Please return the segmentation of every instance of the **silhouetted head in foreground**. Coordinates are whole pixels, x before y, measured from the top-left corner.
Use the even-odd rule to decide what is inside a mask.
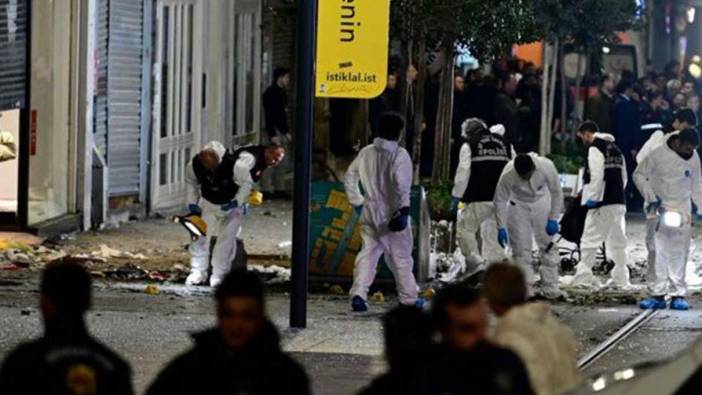
[[[423,359],[422,356],[428,352],[431,346],[431,341],[433,329],[430,318],[417,307],[400,305],[386,313],[383,317],[382,321],[384,332],[385,350],[387,359],[390,366],[391,370],[403,370],[410,368]]]
[[[438,293],[434,301],[433,312],[434,321],[442,336],[442,343],[450,349],[457,351],[469,351],[473,349],[485,339],[487,323],[487,312],[485,304],[478,291],[463,284],[459,283],[447,286]]]
[[[263,329],[266,322],[265,309],[264,288],[262,282],[257,275],[244,269],[233,269],[224,279],[215,292],[215,297],[217,304],[217,311],[218,327],[227,346],[232,349],[241,349],[249,345],[253,340]]]
[[[524,275],[520,268],[511,264],[501,263],[497,263],[489,266],[485,276],[483,291],[484,295],[495,314],[501,316],[508,312],[511,308],[526,303],[527,299],[527,287]]]
[[[40,288],[40,305],[45,324],[49,330],[55,322],[82,323],[84,315],[91,306],[92,293],[91,291],[92,281],[90,276],[84,268],[79,265],[71,263],[55,263],[47,266],[43,273]]]

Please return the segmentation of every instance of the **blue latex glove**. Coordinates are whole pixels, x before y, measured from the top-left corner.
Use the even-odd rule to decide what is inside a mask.
[[[656,196],[656,201],[649,203],[647,207],[646,206],[646,210],[648,213],[652,213],[656,211],[661,207],[662,201],[660,197]]]
[[[238,207],[238,202],[235,200],[232,201],[226,204],[221,205],[221,210],[224,211],[228,211],[232,209],[234,209]]]
[[[546,232],[549,236],[553,236],[559,232],[559,225],[557,221],[552,219],[549,219],[546,228]]]
[[[508,235],[506,229],[502,228],[498,228],[498,242],[502,248],[506,247],[508,243]]]
[[[454,197],[452,201],[451,208],[451,212],[453,216],[456,216],[458,209],[460,200],[459,199],[459,198]]]
[[[249,205],[247,204],[245,204],[241,206],[241,211],[242,215],[247,215],[249,211]]]
[[[200,206],[196,204],[192,203],[190,204],[188,204],[188,209],[190,213],[194,215],[201,216],[202,214],[202,210]]]
[[[394,214],[388,225],[389,230],[393,232],[400,232],[406,229],[409,224],[409,208],[407,207],[399,210]]]
[[[354,206],[353,208],[357,215],[360,216],[362,213],[363,209],[363,205],[357,205],[359,206]]]
[[[602,202],[591,200],[587,200],[585,205],[589,208],[595,208]]]

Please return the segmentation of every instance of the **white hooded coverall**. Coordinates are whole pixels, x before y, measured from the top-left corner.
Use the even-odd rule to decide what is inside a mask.
[[[368,291],[375,278],[379,258],[384,254],[385,260],[394,276],[400,302],[407,305],[415,304],[418,292],[413,270],[414,265],[412,256],[413,240],[411,224],[402,231],[394,233],[388,229],[388,223],[399,209],[410,206],[410,193],[412,181],[412,162],[408,153],[394,141],[376,138],[372,144],[363,148],[348,168],[345,178],[345,190],[350,203],[355,207],[363,205],[363,212],[360,220],[361,226],[362,248],[356,257],[353,284],[349,296],[359,296],[367,301]],[[360,192],[359,181],[363,186],[363,193]]]
[[[647,282],[652,285],[656,280],[655,263],[656,254],[655,243],[655,235],[658,222],[658,217],[655,212],[651,213],[646,212],[647,206],[648,205],[644,204],[644,212],[646,216],[646,236],[645,241],[647,249]],[[649,138],[637,154],[637,163],[641,163],[654,149],[666,143],[669,137],[680,134],[678,130],[666,135],[662,130],[656,130]]]
[[[695,151],[690,159],[685,160],[669,147],[667,141],[653,150],[638,165],[634,173],[634,182],[644,198],[646,205],[661,199],[661,206],[663,210],[675,212],[681,215],[683,219],[681,227],[672,227],[659,220],[655,229],[655,280],[648,285],[652,296],[685,296],[687,291],[686,276],[687,257],[691,240],[691,202],[695,203],[698,207],[702,207],[702,177],[700,173],[700,159]]]
[[[615,265],[611,273],[613,285],[621,287],[630,286],[626,252],[627,242],[625,227],[626,204],[606,204],[600,207],[589,209],[586,216],[584,230],[580,243],[581,260],[577,267],[576,275],[570,285],[600,285],[592,272],[592,268],[595,264],[597,252],[604,241],[606,249],[606,256],[614,261]],[[581,204],[586,205],[587,201],[602,202],[604,198],[606,185],[605,176],[606,165],[604,156],[600,150],[592,145],[588,150],[588,167],[590,171],[590,182],[583,187]],[[622,157],[622,167],[621,171],[623,184],[621,190],[623,194],[627,181],[627,175],[626,166]],[[614,143],[615,138],[611,134],[596,133],[594,137]]]
[[[189,248],[191,272],[186,281],[187,285],[201,284],[207,280],[210,257],[210,241],[212,236],[218,236],[212,254],[212,271],[209,283],[213,287],[217,286],[231,269],[231,264],[235,257],[237,245],[236,238],[240,231],[242,216],[242,206],[247,203],[254,182],[251,175],[251,171],[256,163],[256,158],[250,152],[242,151],[235,163],[233,174],[234,181],[239,187],[235,197],[238,207],[233,209],[223,210],[222,205],[211,203],[201,196],[200,184],[194,172],[191,161],[186,168],[185,180],[188,185],[188,203],[198,202],[202,210],[202,217],[208,226],[207,235],[191,243]],[[213,141],[204,146],[203,150],[210,150],[216,153],[221,163],[226,150],[221,143]]]
[[[506,259],[505,250],[497,243],[497,230],[494,205],[492,201],[469,202],[458,214],[457,225],[457,236],[459,246],[466,259],[467,271],[472,272],[487,262],[502,261]],[[454,179],[454,186],[452,192],[452,196],[459,199],[463,197],[470,180],[471,174],[472,154],[470,144],[464,143],[460,151],[459,162]],[[489,129],[491,133],[502,136],[505,128],[501,125],[496,125]],[[479,230],[481,234],[482,248],[479,249],[476,234]]]
[[[523,179],[514,168],[514,161],[510,161],[505,168],[496,189],[494,201],[498,228],[507,228],[508,235],[515,261],[523,271],[531,292],[535,282],[532,264],[532,252],[533,240],[536,240],[541,259],[540,273],[543,293],[555,295],[560,293],[558,272],[559,264],[558,248],[553,237],[545,233],[548,219],[558,220],[563,207],[563,195],[557,170],[552,161],[533,153],[529,153],[535,165],[535,171],[528,181]]]

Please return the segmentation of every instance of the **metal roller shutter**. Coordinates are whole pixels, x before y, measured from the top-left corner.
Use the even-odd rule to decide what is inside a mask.
[[[109,187],[110,195],[138,194],[140,185],[141,135],[141,106],[143,39],[143,0],[111,0],[109,20],[108,75],[108,145]]]
[[[27,0],[0,0],[0,110],[23,108],[26,103],[26,69],[27,55],[26,51],[27,45]]]
[[[102,0],[99,8],[98,43],[98,58],[100,62],[98,72],[98,89],[96,123],[96,141],[99,147],[104,140],[106,157],[109,172],[108,190],[110,196],[133,195],[140,192],[141,151],[142,147],[141,135],[143,64],[143,42],[144,0]]]
[[[107,82],[108,74],[108,60],[109,8],[109,0],[102,0],[98,3],[97,20],[97,71],[96,69],[98,79],[96,89],[94,141],[104,159],[106,159],[107,141],[107,120],[108,116],[107,103],[107,98],[108,86]]]

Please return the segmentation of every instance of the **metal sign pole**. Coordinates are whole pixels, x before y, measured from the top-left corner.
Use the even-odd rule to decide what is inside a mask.
[[[308,278],[310,254],[309,222],[310,205],[313,110],[315,35],[317,0],[299,0],[298,4],[297,23],[297,66],[296,70],[297,92],[297,103],[295,147],[293,224],[292,269],[291,278],[292,285],[290,315],[290,326],[294,328],[306,328],[307,308]]]

